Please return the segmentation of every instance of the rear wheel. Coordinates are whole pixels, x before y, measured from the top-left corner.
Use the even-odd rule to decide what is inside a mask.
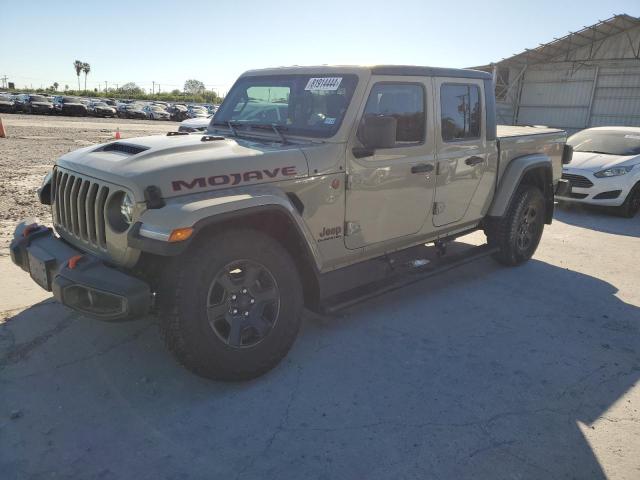
[[[161,332],[168,347],[182,364],[194,372],[208,378],[224,380],[238,380],[256,377],[273,368],[287,353],[296,337],[301,322],[302,292],[296,267],[286,250],[271,237],[254,230],[236,230],[203,239],[189,252],[179,268],[171,269],[167,272],[165,284],[160,292]]]
[[[633,218],[640,210],[640,181],[632,189],[627,196],[624,203],[619,207],[617,208],[617,212],[622,216],[628,218]]]
[[[541,238],[544,227],[545,211],[545,203],[543,195],[537,187],[529,185],[520,185],[516,191],[512,200],[504,216],[494,221],[484,229],[490,245],[497,246],[500,250],[493,256],[502,264],[512,266],[521,264],[530,259],[536,251]]]

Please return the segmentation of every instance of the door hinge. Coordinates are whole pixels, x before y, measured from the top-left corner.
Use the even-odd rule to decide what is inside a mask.
[[[347,221],[346,223],[345,221],[345,235],[348,236],[353,235],[359,232],[360,232],[361,228],[360,224],[356,222],[351,221]]]
[[[345,184],[345,189],[347,190],[351,190],[353,186],[353,175],[346,175]]]
[[[433,215],[437,215],[441,214],[444,210],[445,208],[445,204],[441,202],[434,202],[432,211],[433,213]]]

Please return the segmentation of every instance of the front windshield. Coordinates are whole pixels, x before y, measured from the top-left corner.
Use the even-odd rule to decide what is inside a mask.
[[[640,132],[604,130],[600,131],[594,130],[584,130],[568,138],[567,143],[572,146],[575,152],[591,152],[625,156],[640,155]]]
[[[64,102],[62,103],[80,103],[80,99],[75,97],[63,97],[62,101]]]
[[[335,134],[347,109],[357,83],[357,76],[353,75],[332,74],[331,76],[323,75],[278,75],[259,77],[243,77],[236,83],[214,117],[213,125],[227,126],[230,121],[236,128],[245,125],[277,125],[291,134],[326,138]]]

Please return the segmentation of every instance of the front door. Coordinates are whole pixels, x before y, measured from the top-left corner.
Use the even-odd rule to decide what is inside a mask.
[[[359,117],[361,121],[366,116],[392,116],[397,120],[396,141],[394,148],[377,149],[372,156],[357,158],[353,152],[353,147],[362,146],[356,134],[352,135],[347,151],[349,183],[346,195],[346,230],[345,243],[347,248],[355,249],[416,233],[421,230],[430,215],[433,200],[435,177],[435,143],[433,137],[432,115],[427,113],[432,107],[432,80],[426,77],[404,78],[402,82],[392,77],[375,77],[371,82],[366,102],[361,108]]]
[[[439,77],[434,80],[437,111],[436,117],[437,157],[438,162],[436,190],[434,207],[433,224],[437,227],[447,225],[463,219],[482,177],[487,169],[489,150],[485,137],[484,88],[482,80]]]

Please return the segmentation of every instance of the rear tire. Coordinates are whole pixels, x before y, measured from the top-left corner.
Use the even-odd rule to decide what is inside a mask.
[[[288,352],[297,335],[301,322],[303,300],[301,284],[295,264],[286,250],[274,239],[258,231],[247,229],[238,229],[199,239],[182,259],[175,263],[180,265],[167,270],[159,292],[160,330],[167,347],[184,366],[202,377],[220,380],[244,380],[260,376],[275,367]]]
[[[640,182],[634,186],[628,194],[623,204],[619,207],[617,207],[617,213],[621,216],[627,218],[633,218],[640,210]]]
[[[542,193],[537,187],[529,185],[519,185],[504,216],[495,220],[484,228],[490,245],[496,246],[500,249],[493,257],[503,265],[512,266],[522,264],[531,258],[535,252],[540,241],[544,227],[545,211],[545,201]]]

